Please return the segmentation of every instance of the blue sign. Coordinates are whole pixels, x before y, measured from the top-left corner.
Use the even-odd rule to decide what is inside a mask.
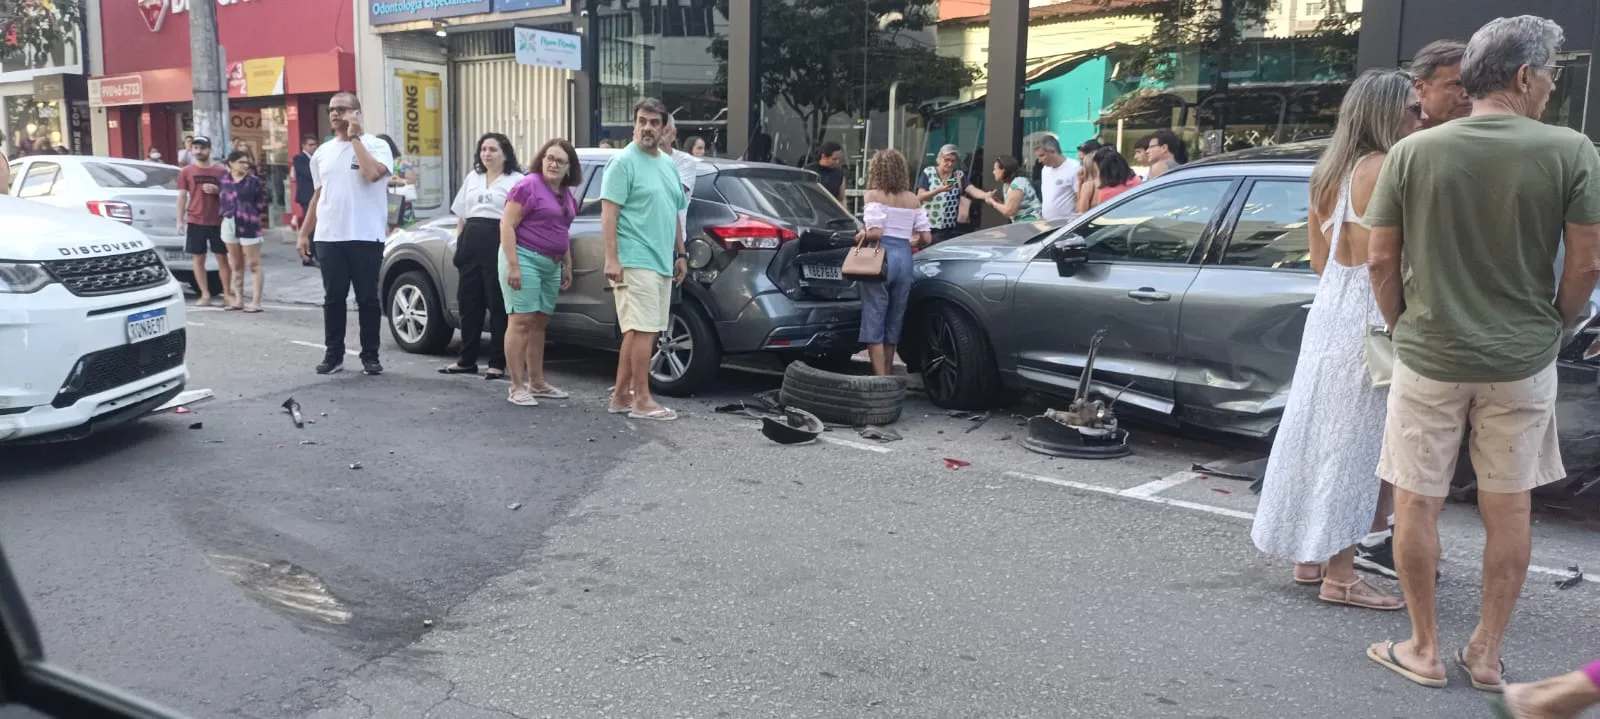
[[[494,9],[498,12],[504,12],[552,8],[565,6],[568,0],[495,0]]]
[[[369,0],[369,19],[371,26],[445,18],[466,15],[487,13],[491,11],[491,0]]]

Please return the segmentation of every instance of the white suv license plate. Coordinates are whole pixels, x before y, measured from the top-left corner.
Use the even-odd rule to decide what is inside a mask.
[[[167,261],[183,261],[188,260],[192,257],[183,250],[175,250],[169,249],[164,252]]]
[[[168,319],[165,307],[138,313],[129,316],[127,322],[127,339],[130,344],[161,336],[168,332]]]
[[[816,279],[842,281],[843,279],[841,267],[828,265],[802,265],[802,274],[804,279]]]

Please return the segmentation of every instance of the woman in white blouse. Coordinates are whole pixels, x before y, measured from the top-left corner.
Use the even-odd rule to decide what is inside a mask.
[[[929,219],[916,193],[911,191],[909,170],[903,155],[896,149],[878,151],[870,161],[863,213],[864,226],[858,233],[858,239],[879,244],[885,251],[885,276],[883,282],[858,282],[862,311],[859,340],[866,345],[875,375],[891,376],[897,346],[899,342],[912,279],[912,260],[913,248],[931,245],[932,234]]]
[[[474,170],[467,175],[452,205],[452,212],[460,219],[453,262],[459,271],[458,300],[460,310],[462,343],[459,360],[438,370],[444,374],[478,374],[477,362],[482,349],[483,316],[489,312],[491,337],[485,379],[504,379],[506,363],[504,340],[507,324],[507,314],[498,276],[500,249],[500,221],[505,211],[507,195],[523,176],[513,146],[507,137],[498,133],[486,133],[479,140]]]

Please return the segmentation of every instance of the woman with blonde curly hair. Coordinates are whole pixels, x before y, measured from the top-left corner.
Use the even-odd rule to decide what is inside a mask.
[[[862,316],[859,340],[867,346],[875,375],[890,376],[901,331],[912,279],[912,248],[931,244],[931,226],[917,194],[910,190],[910,173],[904,156],[898,150],[888,149],[877,152],[870,161],[863,214],[864,226],[857,234],[857,241],[877,244],[885,250],[885,278],[879,282],[865,281],[858,283],[861,298]]]

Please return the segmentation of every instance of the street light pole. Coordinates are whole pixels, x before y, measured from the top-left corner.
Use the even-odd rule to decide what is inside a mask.
[[[226,77],[223,68],[222,50],[218,35],[215,0],[190,0],[189,9],[193,90],[193,124],[195,134],[209,137],[224,157],[227,150],[228,118]]]

